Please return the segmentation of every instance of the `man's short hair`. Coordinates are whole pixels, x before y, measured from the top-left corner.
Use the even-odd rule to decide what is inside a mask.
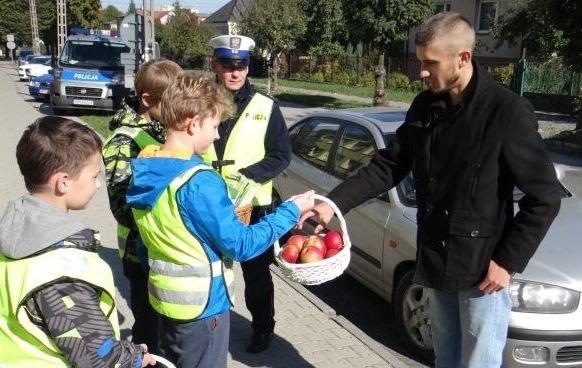
[[[466,48],[473,51],[475,44],[475,32],[473,27],[467,19],[458,13],[450,12],[441,12],[430,17],[421,24],[415,38],[415,45],[424,47],[431,43],[439,42],[446,46],[451,53],[456,53],[460,50]]]
[[[90,156],[101,151],[102,144],[101,139],[93,129],[81,123],[57,116],[46,116],[38,119],[26,128],[17,145],[16,152],[17,161],[27,189],[31,193],[37,191],[39,187],[47,183],[52,175],[58,172],[65,172],[76,178],[81,172]]]
[[[144,93],[149,94],[149,101],[152,105],[156,105],[161,101],[161,97],[166,88],[170,85],[175,77],[184,70],[176,63],[170,60],[161,58],[148,61],[141,66],[136,75],[135,84],[136,95],[139,101]]]
[[[183,123],[187,118],[197,116],[203,119],[209,116],[221,115],[221,120],[232,116],[235,110],[232,95],[222,86],[218,84],[212,79],[189,72],[182,72],[166,90],[162,96],[161,105],[161,112],[162,122],[167,129],[180,130],[184,129]]]

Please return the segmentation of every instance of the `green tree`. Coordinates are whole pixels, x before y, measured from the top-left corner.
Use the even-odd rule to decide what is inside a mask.
[[[131,0],[129,5],[127,13],[130,14],[135,14],[137,12],[135,2],[134,4],[134,0]]]
[[[358,1],[348,0],[343,0],[344,12],[348,26],[348,32],[353,43],[360,41],[368,44],[377,49],[379,53],[378,64],[375,69],[376,84],[373,101],[374,105],[386,105],[385,79],[386,72],[384,64],[385,55],[391,45],[406,40],[408,36],[408,29],[421,23],[424,19],[432,14],[435,6],[433,0],[362,0]]]
[[[67,0],[67,21],[68,25],[84,27],[95,29],[100,29],[103,23],[103,19],[101,11],[101,0]]]
[[[529,57],[543,60],[548,58],[556,52],[565,65],[571,66],[577,70],[582,72],[582,27],[580,27],[580,19],[582,19],[582,3],[578,0],[517,0],[505,9],[504,20],[498,23],[494,28],[494,36],[501,40],[508,40],[512,42],[522,41]]]
[[[324,55],[336,56],[344,53],[344,46],[347,42],[347,28],[343,13],[342,0],[298,0],[299,5],[307,17],[306,31],[299,43],[299,47],[310,54],[319,56]]]
[[[124,15],[121,11],[114,6],[110,5],[106,7],[108,8],[103,9],[102,12],[102,16],[104,21],[107,22],[113,21],[117,19],[117,17]]]
[[[5,41],[5,35],[10,33],[14,35],[17,48],[30,47],[31,45],[31,34],[30,21],[28,7],[28,3],[20,0],[4,0],[0,2],[0,15],[0,36],[2,37],[2,41]]]
[[[161,53],[165,56],[180,63],[185,63],[187,59],[193,56],[197,56],[208,55],[211,51],[208,41],[212,36],[212,32],[203,24],[199,20],[198,16],[188,10],[181,7],[179,3],[175,1],[173,14],[166,25],[156,24],[156,37],[160,45]]]
[[[266,52],[270,57],[270,61],[268,69],[270,77],[269,88],[270,92],[276,90],[277,86],[277,73],[278,69],[277,56],[282,52],[286,52],[295,49],[297,40],[305,33],[307,18],[300,7],[297,0],[254,0],[244,16],[239,26],[242,33],[254,39],[258,49]]]

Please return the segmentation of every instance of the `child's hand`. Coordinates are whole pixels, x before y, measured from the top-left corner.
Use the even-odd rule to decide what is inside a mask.
[[[152,365],[150,366],[156,365],[156,361],[154,357],[150,354],[149,354],[147,349],[148,349],[146,344],[140,344],[140,345],[142,349],[142,368],[148,366]]]
[[[289,199],[292,201],[297,205],[299,209],[301,214],[312,209],[314,206],[314,190],[310,190],[306,192],[292,197]]]

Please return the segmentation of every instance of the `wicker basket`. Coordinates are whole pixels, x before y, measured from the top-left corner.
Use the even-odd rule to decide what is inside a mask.
[[[279,255],[281,248],[277,241],[274,246],[275,259],[279,268],[284,276],[293,281],[306,285],[317,285],[335,278],[342,274],[347,267],[350,261],[350,251],[351,245],[344,217],[334,203],[326,197],[315,194],[315,199],[328,203],[333,209],[339,221],[344,245],[342,249],[335,255],[317,262],[300,264],[289,263],[281,259]]]
[[[150,354],[156,361],[157,362],[156,367],[160,366],[160,365],[167,368],[176,368],[176,366],[172,363],[166,359],[160,356],[154,354]]]
[[[248,225],[250,222],[253,207],[252,204],[247,204],[235,208],[235,212],[238,217],[240,221]]]

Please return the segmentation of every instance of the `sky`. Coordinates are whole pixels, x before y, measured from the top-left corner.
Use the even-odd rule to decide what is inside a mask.
[[[197,10],[202,14],[210,14],[217,10],[230,1],[228,0],[179,0],[180,6],[184,8],[188,8]],[[129,8],[130,0],[101,0],[102,8],[106,8],[107,6],[112,5],[119,9],[120,11],[125,12]],[[153,0],[154,11],[164,6],[171,5],[176,1],[174,0]],[[144,0],[134,0],[137,9],[141,8]],[[146,7],[150,5],[150,0],[146,0]]]

